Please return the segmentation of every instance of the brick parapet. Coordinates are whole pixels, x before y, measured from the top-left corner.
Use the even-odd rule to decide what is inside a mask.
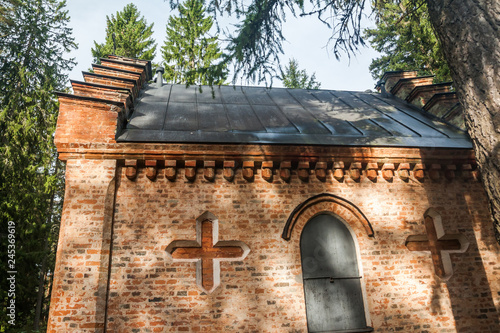
[[[140,90],[137,85],[137,81],[133,79],[99,74],[94,73],[90,73],[84,72],[83,75],[85,81],[87,82],[111,86],[116,86],[122,88],[130,89],[135,99],[139,94]]]
[[[143,74],[133,71],[111,67],[108,67],[100,65],[93,64],[93,73],[113,77],[129,79],[134,80],[137,88],[139,90],[144,86],[145,82],[145,78]]]
[[[449,110],[448,111],[443,117],[444,120],[453,125],[464,130],[466,129],[465,122],[465,120],[462,107],[461,105],[457,103]]]
[[[71,81],[75,94],[58,93],[60,105],[59,117],[55,135],[55,142],[59,152],[63,152],[66,147],[75,147],[95,144],[99,146],[116,143],[116,134],[120,132],[133,110],[133,102],[146,82],[151,79],[151,62],[116,57],[113,59],[103,60],[103,65],[93,65],[95,73],[83,73],[85,82]]]
[[[408,102],[419,107],[423,107],[435,94],[442,93],[446,93],[451,91],[452,81],[447,83],[433,84],[427,85],[417,86],[409,93],[405,99]]]
[[[433,81],[433,76],[424,76],[420,77],[410,78],[405,78],[401,79],[394,85],[390,91],[393,95],[399,98],[404,100],[416,87],[420,86],[431,85]]]
[[[128,110],[124,102],[110,100],[106,100],[84,96],[67,95],[59,94],[59,101],[60,102],[59,115],[54,140],[59,152],[63,146],[83,144],[86,145],[94,143],[105,144],[117,142],[115,140],[116,132],[121,130]]]
[[[131,94],[132,91],[130,89],[112,86],[102,85],[72,80],[71,82],[74,93],[79,96],[85,96],[107,100],[120,101],[127,105],[131,104],[133,96]]]
[[[413,78],[417,76],[418,72],[416,71],[388,71],[390,72],[385,72],[379,83],[376,87],[379,91],[380,89],[380,84],[384,83],[386,91],[391,91],[391,90],[396,84],[400,79]]]
[[[101,64],[110,67],[141,73],[141,76],[145,82],[146,82],[152,79],[152,70],[151,61],[148,61],[139,59],[135,59],[118,56],[112,55],[108,55],[108,57],[100,59],[101,60]]]
[[[466,130],[464,119],[463,111],[460,105],[455,92],[453,92],[453,82],[449,82],[433,84],[433,76],[417,76],[417,71],[391,71],[385,73],[375,88],[382,93],[382,97],[387,98],[394,98],[400,101],[421,109],[423,113],[428,113],[431,117],[435,117],[464,131]],[[384,90],[382,90],[382,84],[384,84]]]

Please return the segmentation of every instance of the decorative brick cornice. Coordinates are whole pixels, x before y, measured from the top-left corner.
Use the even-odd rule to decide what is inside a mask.
[[[143,174],[153,182],[159,173],[164,173],[165,178],[175,182],[178,169],[184,169],[183,173],[187,181],[207,181],[211,182],[218,181],[235,182],[239,178],[235,178],[236,170],[240,169],[239,177],[244,180],[251,182],[259,178],[267,182],[288,182],[292,179],[298,179],[302,182],[318,181],[325,182],[387,182],[391,183],[397,179],[404,182],[412,181],[419,183],[429,181],[434,182],[469,181],[478,179],[478,171],[475,165],[469,163],[463,164],[450,164],[450,162],[438,163],[422,163],[422,161],[394,163],[390,162],[379,163],[375,162],[347,161],[326,161],[314,162],[300,161],[296,162],[290,161],[246,161],[240,162],[232,160],[123,160],[122,164],[125,169],[127,178],[131,181],[135,181],[138,172]],[[139,172],[138,169],[145,169],[145,172]],[[217,170],[223,170],[218,175]],[[274,174],[281,176],[274,178]],[[202,176],[198,176],[201,172]]]

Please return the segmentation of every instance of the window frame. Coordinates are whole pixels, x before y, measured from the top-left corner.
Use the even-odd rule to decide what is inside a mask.
[[[327,332],[344,333],[353,332],[371,332],[375,329],[367,325],[371,322],[368,305],[368,301],[366,289],[366,285],[364,277],[359,244],[358,240],[354,231],[348,223],[340,216],[329,211],[321,211],[308,219],[301,231],[299,245],[299,251],[301,258],[302,281],[304,288],[304,301],[306,313],[306,319],[308,332],[310,332],[308,316],[307,315],[307,304],[305,284],[304,282],[302,250],[303,242],[303,233],[306,228],[307,224],[320,215],[326,215],[339,222],[348,230],[354,245],[356,258],[356,263],[359,275],[359,281],[362,301],[366,326],[365,328],[352,329],[346,330],[331,330]]]

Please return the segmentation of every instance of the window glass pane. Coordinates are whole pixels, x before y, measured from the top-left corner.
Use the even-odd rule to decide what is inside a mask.
[[[359,276],[357,263],[356,250],[354,242],[350,233],[346,226],[336,218],[330,215],[318,215],[309,221],[304,228],[301,237],[301,251],[303,278],[326,277],[355,277]]]

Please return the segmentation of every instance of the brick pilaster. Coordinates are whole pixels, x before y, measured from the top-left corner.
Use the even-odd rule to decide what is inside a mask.
[[[115,182],[116,160],[68,160],[66,174],[66,191],[61,223],[48,326],[47,332],[67,332],[71,331],[86,332],[102,332],[104,328],[109,261],[115,193]]]

